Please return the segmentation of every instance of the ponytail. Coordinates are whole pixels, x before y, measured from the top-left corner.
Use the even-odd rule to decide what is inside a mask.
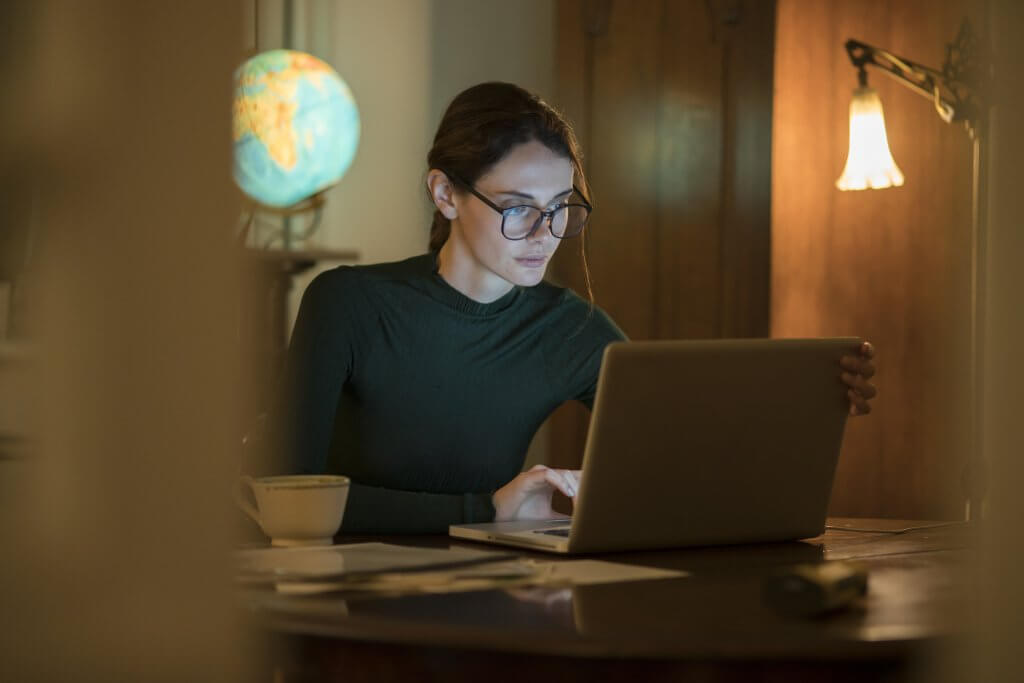
[[[451,228],[451,222],[440,211],[435,209],[430,230],[429,243],[429,250],[432,252],[438,252],[446,242],[450,234]]]

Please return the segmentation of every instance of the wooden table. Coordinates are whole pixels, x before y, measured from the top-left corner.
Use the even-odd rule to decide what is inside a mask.
[[[337,595],[281,598],[271,593],[242,596],[256,636],[265,641],[269,665],[281,680],[529,680],[587,681],[698,680],[705,681],[908,680],[921,659],[962,639],[967,608],[965,571],[971,531],[963,525],[895,535],[831,530],[819,537],[801,542],[599,555],[599,559],[688,571],[686,578],[571,587],[541,587],[385,598],[358,598]],[[788,564],[854,559],[869,571],[869,594],[858,607],[816,619],[787,618],[771,609],[760,596],[764,579]],[[484,547],[443,537],[394,537],[374,540],[438,547]],[[927,523],[899,520],[831,519],[830,525],[895,529]],[[541,553],[522,553],[526,556],[553,559]],[[370,539],[338,538],[339,543]]]

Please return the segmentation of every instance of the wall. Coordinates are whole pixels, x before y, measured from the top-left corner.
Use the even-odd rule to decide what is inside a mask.
[[[328,61],[340,72],[351,88],[360,110],[362,128],[360,146],[350,171],[329,196],[322,231],[314,242],[336,248],[355,248],[361,252],[363,263],[394,260],[420,252],[425,241],[427,212],[419,188],[428,141],[431,72],[430,3],[397,0],[374,1],[342,0],[330,4],[329,15],[331,29]]]
[[[878,396],[872,417],[850,421],[839,465],[831,513],[911,518],[956,517],[964,514],[959,482],[968,449],[967,384],[969,329],[971,145],[963,129],[942,123],[929,102],[875,70],[868,75],[884,103],[891,149],[907,178],[904,187],[879,191],[840,192],[833,187],[846,159],[850,94],[857,81],[842,44],[850,36],[935,68],[943,65],[945,45],[955,38],[968,1],[883,0],[780,0],[778,5],[773,142],[772,231],[772,332],[774,336],[862,335],[878,347]]]
[[[460,91],[479,82],[494,80],[513,82],[537,93],[549,100],[554,99],[555,35],[555,0],[517,0],[512,11],[509,3],[498,0],[433,0],[431,22],[432,50],[432,80],[430,122],[431,138],[448,103]]]

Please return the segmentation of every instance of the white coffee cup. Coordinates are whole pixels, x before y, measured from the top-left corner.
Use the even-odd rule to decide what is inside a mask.
[[[331,545],[340,527],[351,482],[347,477],[326,475],[288,475],[258,478],[242,476],[236,486],[235,499],[240,508],[259,524],[274,546],[306,546]],[[245,494],[245,488],[251,489],[257,503],[254,507]]]

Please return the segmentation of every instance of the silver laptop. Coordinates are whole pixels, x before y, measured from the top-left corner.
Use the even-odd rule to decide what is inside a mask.
[[[847,386],[840,381],[839,358],[862,344],[859,338],[616,342],[605,349],[584,455],[583,473],[571,520],[525,521],[450,526],[452,537],[561,553],[580,553],[793,540],[822,534],[848,410]]]

